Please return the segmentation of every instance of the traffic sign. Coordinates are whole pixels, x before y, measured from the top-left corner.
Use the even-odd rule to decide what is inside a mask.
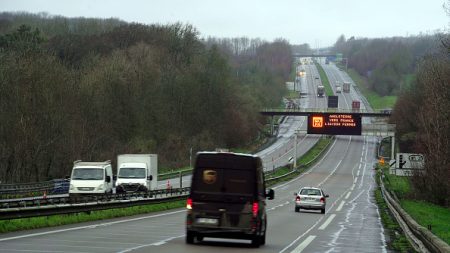
[[[355,114],[324,113],[316,113],[308,116],[308,121],[307,134],[316,134],[339,135],[361,135],[361,115]]]

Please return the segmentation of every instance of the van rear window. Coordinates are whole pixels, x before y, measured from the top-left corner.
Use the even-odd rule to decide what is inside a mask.
[[[254,171],[240,170],[229,169],[213,168],[197,168],[195,171],[193,186],[192,184],[193,191],[207,193],[218,193],[241,194],[253,194],[255,189],[254,190],[255,173]]]

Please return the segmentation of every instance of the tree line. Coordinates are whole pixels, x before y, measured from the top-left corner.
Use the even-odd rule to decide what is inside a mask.
[[[285,90],[284,83],[291,69],[291,46],[284,40],[268,42],[243,38],[235,39],[201,39],[197,30],[190,25],[181,24],[157,25],[130,24],[117,20],[85,19],[72,19],[22,13],[0,13],[0,141],[0,179],[1,183],[14,182],[32,182],[64,177],[69,174],[74,160],[98,161],[112,159],[119,153],[158,153],[161,167],[183,166],[189,162],[189,150],[210,150],[220,146],[228,148],[247,145],[258,137],[266,120],[259,115],[260,108],[278,105]],[[242,41],[255,41],[246,44]]]
[[[391,95],[398,95],[403,88],[407,88],[414,76],[414,72],[422,57],[436,49],[439,43],[435,36],[424,35],[407,37],[379,38],[373,39],[351,37],[347,40],[343,34],[337,40],[333,48],[334,52],[343,54],[347,61],[348,67],[354,69],[361,75],[368,79],[369,88],[382,96]]]
[[[424,173],[415,173],[411,181],[414,188],[414,197],[430,201],[443,206],[450,206],[450,200],[450,84],[450,35],[441,38],[441,42],[436,51],[425,56],[419,61],[416,72],[417,77],[415,82],[401,93],[394,108],[391,122],[396,124],[397,137],[402,152],[421,153],[425,155],[425,168]]]

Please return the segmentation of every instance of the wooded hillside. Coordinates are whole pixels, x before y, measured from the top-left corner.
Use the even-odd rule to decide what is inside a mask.
[[[197,31],[193,26],[183,24],[157,25],[127,24],[118,20],[71,19],[41,15],[0,13],[0,141],[0,182],[31,182],[63,177],[71,172],[72,161],[79,159],[88,161],[115,160],[116,155],[122,153],[158,153],[162,167],[187,165],[189,160],[189,150],[209,150],[219,147],[233,147],[246,145],[255,139],[265,121],[258,112],[261,107],[278,105],[285,88],[284,83],[291,69],[290,46],[285,41],[265,42],[261,41],[250,50],[245,54],[227,53],[223,44],[206,42],[200,39]]]

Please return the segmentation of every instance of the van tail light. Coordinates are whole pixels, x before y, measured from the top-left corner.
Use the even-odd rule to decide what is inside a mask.
[[[259,208],[259,206],[258,202],[254,202],[252,208],[253,217],[257,217]]]
[[[300,202],[301,198],[300,200],[300,196],[296,196],[296,197],[295,201],[298,202]]]
[[[189,198],[187,199],[186,208],[190,210],[192,209],[193,202],[191,198]]]
[[[325,203],[325,201],[326,201],[324,197],[321,197],[320,202]]]

